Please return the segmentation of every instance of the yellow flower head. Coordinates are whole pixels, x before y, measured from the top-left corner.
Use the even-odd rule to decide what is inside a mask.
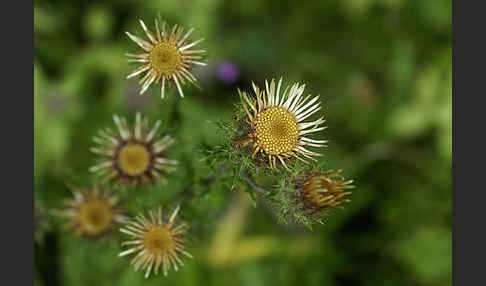
[[[190,83],[194,84],[197,80],[190,70],[193,66],[198,65],[202,66],[207,65],[201,60],[205,50],[195,50],[190,48],[204,40],[202,39],[192,42],[186,41],[194,29],[190,29],[183,35],[183,28],[175,24],[172,29],[166,30],[165,22],[162,23],[162,31],[159,30],[159,22],[156,18],[155,23],[155,35],[149,30],[141,19],[140,23],[148,38],[148,41],[126,32],[129,38],[139,45],[144,51],[139,54],[135,54],[127,53],[126,56],[130,57],[129,62],[138,62],[142,65],[126,77],[130,78],[145,72],[139,83],[142,87],[140,93],[143,94],[153,82],[157,83],[161,82],[161,97],[164,98],[166,82],[169,86],[174,82],[181,97],[183,97],[181,86],[186,83],[186,79]]]
[[[80,235],[92,238],[96,238],[101,236],[114,229],[116,225],[123,222],[124,218],[120,213],[117,196],[111,196],[107,189],[101,189],[94,185],[91,189],[78,188],[73,190],[74,198],[73,200],[66,201],[66,208],[60,211],[60,215],[70,220],[65,226],[65,227],[74,229],[77,235]]]
[[[309,122],[303,121],[316,112],[321,109],[318,95],[310,99],[311,95],[304,98],[303,93],[305,85],[300,85],[296,83],[291,86],[287,86],[282,95],[280,92],[282,81],[282,77],[276,85],[273,79],[270,84],[265,79],[265,90],[261,90],[253,83],[254,96],[250,96],[245,92],[241,93],[244,100],[242,106],[247,116],[245,122],[249,131],[246,139],[242,144],[244,147],[250,144],[253,150],[252,155],[252,159],[258,155],[268,160],[271,169],[276,169],[278,161],[286,168],[288,168],[285,162],[295,158],[308,163],[303,157],[312,160],[316,160],[311,156],[321,156],[321,154],[308,150],[306,146],[319,147],[324,147],[327,140],[315,140],[308,137],[311,133],[323,130],[327,127],[319,126],[326,121],[322,118]]]
[[[174,222],[180,207],[177,207],[168,220],[164,221],[160,206],[157,213],[150,211],[148,218],[142,214],[138,215],[135,220],[129,221],[120,231],[131,236],[131,240],[122,243],[122,246],[133,245],[131,248],[120,253],[119,257],[134,253],[138,253],[132,260],[130,264],[134,266],[135,272],[140,269],[145,270],[145,278],[148,278],[153,269],[156,275],[161,267],[165,277],[171,266],[178,272],[178,265],[183,266],[183,261],[179,258],[179,254],[183,254],[188,257],[192,258],[192,255],[185,251],[183,246],[184,240],[182,236],[188,226],[184,223],[176,225]]]
[[[160,120],[156,122],[152,129],[148,129],[148,117],[142,118],[139,112],[137,113],[133,132],[129,129],[125,118],[115,115],[114,120],[118,128],[118,134],[115,134],[111,129],[107,128],[99,131],[100,137],[94,136],[93,141],[101,146],[91,148],[91,151],[102,156],[101,162],[91,168],[90,171],[100,173],[108,179],[118,179],[128,184],[135,185],[155,181],[155,179],[160,177],[161,172],[169,173],[175,169],[177,161],[168,159],[164,157],[165,150],[174,143],[174,139],[168,135],[159,140],[157,131],[161,124]]]

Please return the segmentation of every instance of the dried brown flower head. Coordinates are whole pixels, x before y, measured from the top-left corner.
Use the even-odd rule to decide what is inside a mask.
[[[298,196],[304,207],[312,212],[318,212],[333,209],[343,209],[342,203],[343,204],[351,201],[345,196],[351,195],[351,191],[347,191],[347,190],[355,187],[352,184],[353,180],[345,180],[341,175],[342,170],[335,171],[331,169],[330,171],[324,172],[314,171],[309,174],[298,181],[296,185],[298,192]]]

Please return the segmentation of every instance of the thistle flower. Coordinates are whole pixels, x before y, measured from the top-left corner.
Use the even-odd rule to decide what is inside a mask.
[[[166,28],[166,23],[162,22],[162,31],[159,30],[159,22],[155,18],[155,35],[149,30],[141,19],[140,23],[147,36],[149,41],[140,38],[127,32],[128,37],[141,47],[145,52],[138,54],[127,53],[126,56],[130,57],[129,62],[139,62],[143,64],[127,77],[128,79],[144,72],[147,72],[138,83],[142,86],[140,94],[143,94],[153,82],[157,83],[161,82],[161,97],[164,98],[166,82],[169,86],[174,82],[181,97],[183,97],[183,93],[181,88],[181,84],[186,84],[185,79],[190,83],[194,84],[197,80],[189,70],[195,65],[205,66],[204,62],[200,61],[206,50],[195,50],[191,48],[205,39],[200,39],[193,42],[188,42],[187,39],[195,29],[190,29],[182,36],[184,29],[176,24],[170,30],[170,34]]]
[[[321,156],[321,154],[306,149],[306,146],[319,147],[324,147],[327,140],[315,140],[308,137],[311,133],[323,130],[327,127],[318,126],[326,121],[322,117],[312,122],[305,122],[303,121],[316,112],[321,109],[320,102],[316,103],[320,96],[313,97],[309,102],[310,94],[305,98],[302,96],[305,86],[296,83],[291,86],[287,86],[281,95],[280,90],[282,82],[282,77],[276,87],[273,78],[269,86],[267,79],[265,82],[266,90],[261,90],[252,83],[255,94],[255,98],[247,95],[246,91],[240,94],[244,100],[242,106],[246,114],[245,123],[247,124],[248,132],[247,140],[243,141],[241,145],[245,146],[251,143],[253,148],[252,159],[258,154],[267,160],[271,169],[277,168],[277,159],[287,169],[286,161],[295,158],[307,163],[308,162],[300,156],[316,161],[312,156]]]
[[[147,117],[141,118],[140,113],[137,113],[133,132],[129,129],[125,118],[114,115],[114,121],[117,126],[119,134],[115,134],[109,127],[99,131],[100,137],[94,136],[93,141],[101,146],[91,148],[91,151],[102,156],[101,162],[90,168],[90,172],[98,172],[108,180],[113,179],[117,179],[131,185],[136,185],[148,182],[154,182],[156,178],[165,179],[161,176],[161,172],[169,173],[175,169],[175,165],[179,162],[164,157],[164,151],[175,142],[171,136],[167,135],[159,140],[157,131],[161,124],[160,120],[157,121],[151,130],[149,130]]]
[[[146,269],[144,278],[148,278],[152,268],[157,276],[160,266],[164,275],[167,276],[167,273],[171,266],[178,272],[178,265],[183,266],[183,262],[179,259],[179,254],[183,254],[188,257],[192,258],[192,255],[184,250],[182,235],[188,226],[184,223],[175,226],[174,221],[180,208],[178,206],[165,224],[163,220],[161,208],[159,206],[157,213],[149,211],[149,219],[142,214],[137,215],[136,220],[129,221],[120,231],[131,236],[132,240],[123,242],[121,246],[129,245],[133,245],[133,247],[120,253],[119,258],[138,251],[138,253],[132,260],[130,264],[134,266],[135,271],[142,269]]]
[[[321,218],[326,215],[331,211],[337,209],[343,209],[343,204],[351,201],[346,197],[352,193],[348,190],[354,188],[352,184],[353,180],[346,180],[341,174],[343,170],[331,170],[324,172],[315,170],[313,171],[304,171],[289,178],[282,178],[281,187],[280,191],[276,195],[274,205],[275,209],[279,212],[280,219],[287,222],[289,218],[294,221],[300,222],[309,227],[315,222],[323,223]]]
[[[324,173],[316,171],[312,172],[301,181],[297,186],[300,192],[301,199],[305,206],[307,208],[314,211],[318,211],[330,209],[343,209],[342,204],[351,201],[344,196],[350,195],[351,191],[345,191],[354,187],[352,184],[353,180],[345,180],[341,175],[342,170],[331,170]]]
[[[93,238],[97,238],[110,231],[118,224],[124,222],[124,216],[121,215],[117,197],[111,195],[107,189],[100,189],[97,185],[89,189],[85,188],[72,188],[74,199],[65,201],[66,208],[58,212],[60,216],[71,220],[65,224],[65,228],[73,228],[77,235]]]

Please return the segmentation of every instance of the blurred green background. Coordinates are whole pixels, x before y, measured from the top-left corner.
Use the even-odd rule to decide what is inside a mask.
[[[35,285],[118,285],[425,285],[451,285],[451,197],[452,117],[451,0],[393,0],[300,1],[220,0],[123,0],[96,1],[34,0],[34,67],[35,277]],[[298,81],[306,83],[306,93],[321,94],[329,128],[324,133],[330,142],[323,155],[329,167],[344,169],[345,176],[355,179],[357,187],[345,209],[328,218],[325,226],[317,226],[313,232],[296,225],[280,225],[268,207],[259,201],[255,208],[243,192],[230,190],[217,182],[198,191],[184,204],[180,216],[191,224],[188,249],[195,256],[178,273],[171,271],[167,278],[156,276],[146,280],[128,266],[129,260],[117,258],[123,236],[117,232],[98,241],[85,240],[60,229],[60,220],[50,215],[50,210],[60,207],[61,200],[72,197],[65,184],[89,185],[93,178],[88,170],[97,157],[89,152],[92,135],[105,126],[113,127],[112,114],[120,114],[132,121],[137,109],[150,116],[152,122],[163,119],[163,132],[169,132],[178,142],[172,149],[171,156],[181,161],[178,171],[171,175],[167,186],[154,186],[142,191],[119,193],[124,200],[126,213],[130,215],[157,205],[172,206],[182,199],[195,181],[210,174],[210,169],[201,162],[200,146],[222,142],[212,121],[231,118],[238,98],[236,88],[248,89],[251,79],[262,85],[263,78],[280,77],[287,83]],[[185,88],[185,98],[181,99],[173,87],[166,99],[161,101],[158,87],[151,89],[143,96],[138,96],[137,80],[124,77],[137,66],[126,62],[124,53],[138,51],[136,45],[127,38],[123,31],[143,35],[138,19],[144,20],[152,30],[154,17],[197,29],[190,39],[206,38],[198,47],[208,51],[208,66],[194,70],[202,88]]]

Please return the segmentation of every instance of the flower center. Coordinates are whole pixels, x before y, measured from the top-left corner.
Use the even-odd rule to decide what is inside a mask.
[[[255,125],[256,137],[257,137],[256,142],[259,147],[269,154],[276,155],[288,152],[294,149],[298,145],[299,132],[298,123],[292,113],[281,107],[272,107],[260,113]]]
[[[146,171],[149,166],[150,162],[150,153],[145,146],[135,143],[129,143],[124,146],[121,149],[118,156],[118,160],[119,166],[124,173],[128,175],[133,176],[139,175]]]
[[[110,225],[112,221],[113,215],[111,210],[109,206],[102,202],[98,201],[89,201],[84,204],[80,207],[79,214],[79,220],[82,227],[88,232],[92,234],[97,234],[102,232],[106,230]]]
[[[174,248],[174,241],[172,235],[167,227],[163,226],[156,226],[142,235],[143,240],[145,246],[150,253],[158,255],[162,255]]]
[[[175,72],[182,62],[181,54],[180,53],[176,46],[168,43],[160,43],[154,47],[150,53],[149,59],[153,69],[159,73],[163,74],[167,76],[171,76]]]

